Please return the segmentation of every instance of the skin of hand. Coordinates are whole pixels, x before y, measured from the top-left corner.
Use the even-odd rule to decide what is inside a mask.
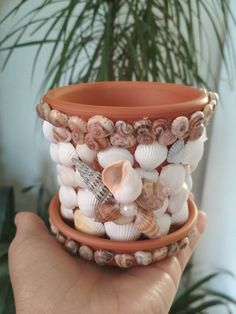
[[[195,237],[190,241],[190,245],[184,249],[175,257],[171,257],[161,262],[144,267],[136,267],[126,270],[110,267],[101,267],[89,262],[70,256],[50,234],[41,219],[33,213],[21,212],[14,217],[17,228],[16,235],[10,246],[9,253],[9,263],[10,275],[13,288],[17,314],[55,314],[119,314],[167,314],[170,308],[176,293],[182,273],[205,227],[206,215],[199,211]]]

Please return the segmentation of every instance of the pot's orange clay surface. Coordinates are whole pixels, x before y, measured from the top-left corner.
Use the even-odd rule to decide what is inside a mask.
[[[81,244],[89,246],[93,249],[102,249],[109,250],[113,251],[117,253],[133,253],[140,250],[143,251],[151,251],[157,248],[163,247],[181,240],[188,235],[196,223],[197,219],[197,208],[194,202],[191,197],[188,199],[189,211],[189,217],[186,223],[182,227],[175,231],[159,239],[152,239],[133,241],[117,241],[95,237],[81,232],[74,229],[65,223],[61,217],[60,212],[60,204],[58,194],[55,194],[50,204],[49,211],[50,221],[61,233],[69,238],[78,242]]]
[[[77,115],[85,119],[87,119],[94,115],[104,115],[113,120],[118,120],[122,119],[132,121],[146,116],[152,119],[157,117],[170,118],[180,115],[188,115],[195,111],[202,110],[204,106],[208,101],[208,97],[205,91],[195,88],[178,84],[157,83],[147,82],[96,82],[94,83],[82,83],[54,89],[47,92],[43,99],[46,102],[53,108],[70,115]]]

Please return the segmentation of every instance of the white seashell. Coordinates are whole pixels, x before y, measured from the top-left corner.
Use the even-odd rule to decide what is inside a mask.
[[[125,204],[127,203],[131,203],[136,200],[141,193],[142,189],[142,180],[135,170],[132,166],[130,162],[126,160],[122,160],[117,162],[110,165],[103,170],[102,175],[102,180],[106,187],[110,190],[117,202]]]
[[[198,163],[201,159],[203,155],[204,149],[204,142],[206,141],[206,137],[204,133],[198,140],[193,141],[189,140],[185,145],[184,150],[184,154],[182,159],[182,163],[186,165],[193,165],[198,164]]]
[[[50,123],[49,122],[44,120],[43,123],[42,129],[43,131],[44,136],[48,141],[53,143],[57,143],[57,141],[54,137],[53,134],[53,130],[54,126]]]
[[[77,157],[76,151],[74,147],[71,143],[66,143],[60,142],[56,145],[58,145],[58,155],[59,163],[65,166],[70,167],[73,165],[72,159]]]
[[[169,201],[169,200],[170,199],[166,198],[163,203],[163,206],[160,208],[158,208],[154,210],[154,213],[157,218],[161,217],[166,211],[168,207]]]
[[[188,188],[189,193],[192,190],[193,182],[191,175],[191,169],[189,165],[187,166],[185,166],[185,182]]]
[[[152,170],[156,168],[163,162],[164,162],[167,157],[167,153],[168,151],[167,147],[162,145],[157,142],[152,142],[154,143],[146,145],[140,144],[138,145],[135,151],[135,158],[138,163],[139,163],[140,167],[146,170]]]
[[[141,168],[137,168],[135,169],[138,174],[139,174],[142,179],[144,178],[147,179],[152,182],[156,183],[158,180],[159,175],[158,171],[154,169],[155,170],[150,170],[148,171]]]
[[[82,214],[90,218],[96,217],[95,216],[95,211],[99,204],[99,202],[96,198],[93,193],[88,190],[82,189],[80,189],[77,193],[78,206]]]
[[[59,163],[58,150],[58,145],[54,143],[51,143],[50,146],[50,154],[51,158],[54,162]]]
[[[131,216],[135,216],[137,214],[138,210],[138,206],[134,201],[133,203],[121,204],[120,207],[120,211],[121,215],[130,217]]]
[[[85,182],[84,181],[84,180],[78,170],[77,168],[75,171],[75,181],[77,185],[78,186],[82,188],[87,189],[87,186]]]
[[[180,190],[176,193],[171,195],[169,201],[168,209],[170,213],[174,213],[179,211],[182,208],[188,197],[189,192],[188,187],[186,183],[183,183],[183,184]]]
[[[135,217],[135,215],[131,216],[122,216],[124,215],[121,216],[115,220],[113,222],[120,225],[128,224],[134,221]]]
[[[59,198],[61,203],[64,207],[74,209],[76,206],[77,208],[77,196],[75,191],[72,187],[68,186],[62,185],[59,190]]]
[[[57,175],[57,182],[59,186],[63,185],[63,184],[59,175]]]
[[[152,253],[148,252],[140,251],[138,251],[134,254],[137,264],[146,266],[152,263]]]
[[[65,219],[73,221],[74,220],[74,216],[73,209],[64,207],[65,206],[61,205],[60,211],[63,218],[65,218]]]
[[[167,158],[167,162],[176,164],[181,163],[181,162],[183,158],[184,152],[184,148],[185,144],[183,140],[177,140],[170,148],[168,152]]]
[[[129,160],[132,166],[134,162],[134,159],[132,155],[127,149],[123,148],[114,147],[110,147],[106,149],[99,152],[97,156],[98,161],[100,165],[104,168],[115,162],[122,160]]]
[[[77,144],[76,148],[76,152],[77,152],[79,158],[84,162],[88,164],[91,164],[95,159],[97,155],[97,151],[93,150],[90,149],[87,145],[88,144]]]
[[[58,164],[57,167],[57,172],[60,179],[60,182],[64,185],[68,185],[73,187],[77,187],[78,185],[75,179],[75,172],[72,168],[66,167],[62,165]]]
[[[181,210],[173,214],[172,213],[171,220],[172,224],[180,225],[184,224],[187,220],[189,215],[188,203],[186,202],[185,202]]]
[[[190,166],[190,173],[193,173],[196,169],[198,167],[198,163],[195,164],[191,165]]]
[[[131,223],[123,225],[119,225],[113,222],[109,221],[104,223],[106,233],[109,237],[110,239],[115,240],[122,241],[126,241],[137,240],[140,236],[141,234],[137,228],[134,223]]]
[[[152,255],[153,261],[154,262],[155,262],[163,260],[166,256],[168,251],[168,247],[164,246],[166,247],[162,247],[154,250],[153,253],[153,257]]]
[[[184,182],[185,178],[185,170],[184,166],[180,165],[171,164],[162,168],[159,178],[160,183],[167,186],[170,190],[171,194],[175,194],[182,186]]]
[[[94,219],[92,218],[90,218],[82,214],[80,210],[76,210],[74,213],[74,224],[76,229],[87,234],[93,235],[96,236],[103,236],[105,233],[105,229],[103,224],[99,222],[94,221]]]
[[[157,222],[159,227],[159,230],[156,236],[154,237],[160,237],[164,235],[168,234],[168,233],[170,229],[171,223],[171,219],[170,215],[166,214],[162,215],[161,217],[157,218]]]

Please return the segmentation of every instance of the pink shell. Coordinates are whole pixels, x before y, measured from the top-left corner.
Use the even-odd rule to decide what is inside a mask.
[[[139,134],[137,137],[137,142],[140,144],[150,144],[154,142],[155,140],[155,135],[150,132],[148,132],[144,134]]]
[[[67,128],[58,127],[54,127],[53,130],[53,137],[54,137],[56,141],[65,142],[69,142],[71,139],[71,134]]]
[[[47,103],[43,102],[39,103],[41,104],[38,104],[36,108],[38,116],[45,120],[50,121],[50,116],[51,108]]]
[[[173,134],[172,133],[170,130],[171,129],[168,129],[164,131],[159,135],[158,140],[159,144],[166,146],[168,146],[174,143],[177,139],[177,137]]]
[[[144,118],[144,119],[137,121],[134,123],[134,129],[136,133],[136,134],[140,135],[142,134],[149,133],[151,129],[152,123],[150,119],[148,119]]]
[[[125,136],[132,135],[134,133],[134,129],[132,125],[132,124],[129,123],[124,121],[118,120],[115,124],[116,133],[120,134],[121,136]]]
[[[68,122],[68,116],[66,114],[62,113],[57,110],[53,109],[52,111],[51,109],[50,116],[50,121],[54,126],[59,127],[66,127]]]
[[[179,139],[183,139],[187,137],[188,135],[189,123],[188,118],[184,116],[179,116],[181,117],[178,117],[172,122],[171,127],[171,132]]]
[[[164,134],[162,133],[169,129],[169,124],[166,120],[162,119],[158,119],[154,121],[152,127],[152,133],[158,136],[162,134]]]
[[[103,138],[109,136],[113,133],[114,129],[114,123],[109,119],[105,117],[100,115],[96,115],[89,119],[87,123],[88,132],[95,138]]]
[[[89,148],[90,149],[95,151],[99,151],[100,149],[104,149],[108,147],[110,143],[109,142],[108,138],[104,137],[105,138],[94,138],[93,134],[89,133],[87,133],[85,137],[85,143]]]
[[[189,123],[189,136],[190,140],[196,140],[199,138],[200,138],[204,131],[204,114],[202,111],[198,111],[194,113],[193,113],[190,118]]]
[[[127,148],[134,146],[136,143],[136,137],[133,135],[131,135],[123,136],[118,133],[114,133],[110,138],[110,141],[112,145],[116,147]]]
[[[133,265],[135,261],[135,260],[134,256],[133,256],[129,254],[116,254],[115,256],[115,260],[117,265],[122,268],[128,268],[132,266],[133,266]]]
[[[76,116],[71,116],[70,118],[69,116],[68,125],[69,128],[72,132],[85,133],[87,132],[87,123],[82,119]]]

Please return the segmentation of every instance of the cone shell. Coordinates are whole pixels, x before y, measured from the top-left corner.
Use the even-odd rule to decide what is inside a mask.
[[[172,224],[178,225],[182,225],[183,224],[187,221],[189,214],[188,204],[189,203],[185,202],[181,210],[171,215],[171,220]]]
[[[159,248],[153,251],[153,256],[152,254],[153,262],[157,262],[163,260],[167,255],[168,249],[165,245],[165,247]]]
[[[189,191],[187,186],[185,182],[177,193],[171,195],[169,201],[168,209],[170,213],[175,213],[181,210],[181,209],[186,201],[188,197]]]
[[[60,212],[61,212],[61,216],[66,219],[72,221],[74,220],[74,214],[73,209],[64,207],[65,206],[61,205]]]
[[[169,200],[167,197],[164,201],[163,199],[163,203],[162,207],[158,208],[157,207],[154,211],[154,213],[156,217],[157,218],[161,217],[167,210],[169,202]]]
[[[44,137],[50,142],[55,143],[57,143],[57,141],[54,137],[53,130],[54,126],[50,123],[47,121],[43,121],[43,125],[42,128]]]
[[[135,262],[135,260],[134,256],[133,256],[129,254],[116,254],[115,256],[115,260],[117,265],[122,268],[129,268],[133,266]]]
[[[79,249],[79,256],[84,259],[88,261],[92,261],[93,259],[93,252],[88,246],[84,245],[82,245]]]
[[[74,224],[76,229],[87,234],[93,235],[96,236],[103,236],[105,233],[105,229],[102,223],[98,222],[95,222],[93,218],[90,218],[82,214],[80,210],[76,210],[74,213]]]
[[[95,216],[96,209],[99,205],[99,201],[96,198],[93,193],[88,190],[82,189],[80,189],[77,193],[78,208],[79,207],[81,213],[86,216],[90,218],[94,218]]]
[[[113,258],[114,257],[112,252],[104,250],[98,250],[96,251],[95,251],[94,255],[94,259],[97,264],[101,266],[104,266],[110,264],[112,262]]]
[[[51,109],[50,116],[50,121],[54,126],[59,127],[66,127],[68,122],[68,116],[65,114],[57,110],[53,109],[52,111]]]
[[[119,225],[123,225],[128,224],[134,222],[135,216],[136,215],[132,216],[125,216],[121,215],[118,219],[114,220],[114,224],[115,223]]]
[[[153,211],[149,209],[140,209],[136,217],[135,223],[138,229],[141,233],[143,233],[150,238],[154,238],[158,234],[159,228],[159,227],[156,221],[156,218]]]
[[[67,208],[74,209],[76,206],[77,208],[77,196],[75,191],[72,187],[68,186],[62,185],[59,190],[59,198],[62,205],[63,206]]]
[[[136,168],[135,171],[139,174],[142,179],[147,179],[152,182],[157,182],[158,180],[159,175],[158,171],[154,169],[155,170],[150,170],[148,171],[141,168]]]
[[[131,216],[132,217],[136,215],[138,211],[138,207],[136,203],[134,202],[131,203],[123,204],[120,205],[120,211],[121,215],[129,217]]]
[[[119,225],[111,221],[109,221],[104,223],[106,233],[110,239],[120,241],[127,241],[136,240],[140,237],[141,233],[140,232],[137,228],[134,223],[131,223],[123,225]]]
[[[159,227],[159,230],[155,237],[160,237],[165,235],[168,234],[168,233],[170,229],[171,223],[171,219],[170,215],[166,214],[163,215],[157,219],[157,223]]]
[[[117,219],[121,216],[119,204],[111,202],[106,202],[102,204],[97,208],[96,213],[95,220],[98,221],[103,222],[112,221]]]
[[[112,193],[117,202],[122,203],[130,203],[134,201],[140,194],[142,190],[142,181],[140,177],[137,173],[132,167],[131,163],[126,160],[121,160],[110,165],[103,170],[102,174],[102,178],[103,182]]]
[[[76,157],[77,157],[76,151],[74,147],[71,143],[64,143],[60,142],[56,145],[58,145],[58,155],[59,163],[65,166],[70,167],[74,164],[73,163],[72,159]]]
[[[135,255],[136,262],[139,266],[140,265],[146,266],[152,263],[152,253],[148,252],[141,251],[137,251],[136,253],[135,251],[134,257]]]
[[[184,153],[184,148],[185,144],[183,140],[178,140],[171,146],[168,152],[167,159],[168,162],[171,163],[179,164],[182,161]]]
[[[138,163],[139,163],[140,167],[144,169],[145,170],[152,170],[158,167],[167,157],[167,151],[168,151],[166,147],[156,142],[151,143],[153,144],[145,145],[139,144],[136,149],[135,154],[135,158]]]
[[[76,187],[78,186],[77,182],[75,178],[75,171],[71,168],[63,166],[59,164],[57,166],[57,171],[59,178],[60,182],[64,185],[68,185],[72,187]]]
[[[54,143],[51,143],[50,146],[50,154],[51,158],[54,162],[59,163],[58,149],[58,145]]]
[[[162,170],[159,177],[159,182],[169,188],[171,193],[174,194],[181,188],[184,182],[185,178],[185,168],[181,165],[177,165],[171,164],[162,168]]]
[[[84,162],[88,164],[92,164],[95,159],[97,155],[97,152],[94,150],[89,149],[89,147],[85,144],[78,144],[76,147],[76,152],[79,158]]]
[[[184,156],[182,160],[182,163],[186,165],[190,165],[198,164],[198,163],[201,159],[203,155],[204,149],[204,145],[205,137],[202,136],[202,137],[197,140],[193,141],[189,140],[186,144],[184,150]]]
[[[126,160],[130,161],[131,165],[133,165],[134,161],[132,154],[126,149],[124,148],[112,147],[110,147],[106,149],[99,152],[97,156],[99,164],[104,168],[115,162],[122,160]]]

